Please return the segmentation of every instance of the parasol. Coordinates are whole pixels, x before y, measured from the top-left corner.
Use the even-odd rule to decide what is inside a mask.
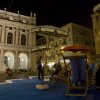
[[[67,46],[60,50],[63,51],[69,51],[76,52],[80,51],[85,53],[85,59],[86,57],[86,52],[90,51],[90,49],[82,46],[76,45],[70,45],[72,46]],[[70,59],[68,58],[79,57],[78,55],[76,56],[70,56],[64,57],[63,55],[64,62],[66,66],[65,59],[65,58]],[[86,61],[87,63],[87,60]]]

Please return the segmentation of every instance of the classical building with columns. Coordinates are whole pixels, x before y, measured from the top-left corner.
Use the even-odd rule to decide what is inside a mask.
[[[36,37],[35,32],[34,33],[33,29],[36,24],[36,18],[35,13],[33,16],[31,12],[30,15],[31,16],[25,16],[20,14],[18,10],[18,13],[14,13],[6,11],[6,9],[2,10],[0,10],[0,72],[6,71],[4,70],[8,67],[14,70],[21,69],[28,69],[32,67],[32,63],[30,51],[35,45],[36,39],[35,41]]]
[[[54,61],[54,59],[55,59],[59,60],[60,50],[62,46],[77,45],[83,45],[88,47],[89,46],[94,49],[94,41],[93,32],[92,30],[82,26],[72,23],[62,26],[64,27],[58,28],[53,26],[45,25],[37,26],[36,23],[36,15],[31,13],[30,12],[30,16],[21,15],[19,12],[19,11],[16,13],[8,12],[5,8],[4,10],[0,10],[0,72],[4,72],[7,67],[8,69],[8,67],[14,70],[23,69],[34,69],[36,66],[36,61],[38,58],[39,52],[32,53],[32,50],[37,48],[43,46],[43,45],[48,48],[50,47],[49,53],[47,53],[50,60],[50,61]],[[46,56],[45,55],[45,52],[44,50],[42,55]],[[45,57],[43,58],[47,59],[47,57]],[[40,54],[41,56],[41,51]],[[40,38],[41,37],[43,38]]]
[[[25,16],[20,14],[19,11],[16,13],[8,12],[5,8],[4,10],[0,10],[0,72],[4,72],[6,68],[10,68],[14,70],[23,69],[32,69],[36,68],[36,61],[38,58],[38,54],[36,53],[32,53],[31,51],[42,43],[42,44],[46,45],[46,44],[51,37],[49,38],[48,39],[48,35],[45,34],[52,33],[53,35],[53,37],[57,37],[54,35],[58,35],[56,36],[60,35],[58,34],[67,33],[59,28],[52,26],[36,26],[36,15],[31,13],[30,12],[30,16]],[[39,42],[37,40],[38,38],[36,37],[41,36],[42,32],[44,37],[43,41]],[[57,40],[58,38],[53,38]],[[38,34],[39,33],[41,34]]]

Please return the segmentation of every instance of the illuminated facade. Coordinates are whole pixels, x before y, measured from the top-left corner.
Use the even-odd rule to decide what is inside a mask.
[[[30,50],[34,47],[36,43],[35,44],[36,40],[35,41],[36,37],[36,36],[34,32],[33,33],[33,28],[36,24],[36,15],[32,16],[32,13],[30,13],[30,16],[25,16],[20,14],[18,10],[18,14],[6,11],[6,9],[4,10],[0,10],[0,72],[6,71],[4,70],[8,67],[14,70],[21,69],[28,69],[32,67]]]

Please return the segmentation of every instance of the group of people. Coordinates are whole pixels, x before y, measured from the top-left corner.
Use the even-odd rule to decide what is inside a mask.
[[[54,70],[51,76],[52,77],[55,75],[57,75],[61,72],[62,68],[59,60],[57,64],[56,62],[53,67],[54,69]]]
[[[40,80],[44,79],[45,70],[44,72],[45,69],[42,64],[42,58],[41,55],[37,61],[37,65],[38,75],[38,79]],[[54,75],[58,75],[58,74],[62,69],[60,62],[59,60],[57,64],[56,62],[53,67],[54,69],[54,70],[51,75],[52,78]],[[45,65],[45,67],[46,67],[46,66]],[[47,70],[46,69],[46,71],[47,71]]]
[[[7,68],[6,71],[7,79],[11,79],[15,77],[14,76],[13,74],[14,74],[12,70],[13,69]]]

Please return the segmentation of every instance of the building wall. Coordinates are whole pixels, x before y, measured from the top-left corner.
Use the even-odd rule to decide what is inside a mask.
[[[36,35],[34,31],[33,30],[33,29],[36,24],[36,20],[35,16],[36,18],[35,14],[33,18],[32,14],[31,12],[30,16],[26,16],[19,14],[19,11],[16,15],[16,13],[12,13],[5,10],[0,10],[0,71],[4,71],[7,67],[10,67],[6,65],[8,64],[5,64],[5,60],[4,57],[5,55],[9,56],[8,59],[10,55],[14,56],[10,58],[14,58],[14,64],[12,68],[12,69],[16,69],[16,70],[20,68],[21,60],[23,61],[25,60],[23,55],[26,55],[27,61],[27,66],[26,64],[27,69],[32,67],[33,65],[30,52],[32,49],[36,44]],[[20,58],[20,54],[22,54],[22,57],[23,59]],[[22,38],[22,34],[23,36],[25,38]],[[24,64],[22,63],[26,63],[25,62],[21,63],[23,64],[24,67]],[[11,41],[10,39],[11,37]]]
[[[95,46],[96,54],[100,54],[100,4],[97,4],[93,9],[93,14],[91,16],[92,18],[93,28],[95,40]]]
[[[69,23],[65,25],[60,28],[68,32],[68,38],[67,36],[65,45],[73,45],[73,37],[72,28],[72,24]],[[63,41],[63,40],[62,39],[62,41]]]
[[[70,23],[66,25],[61,28],[67,31],[68,31],[69,35],[67,39],[69,39],[67,41],[68,45],[79,45],[88,47],[92,49],[94,49],[94,37],[93,30],[83,26],[73,23]]]

